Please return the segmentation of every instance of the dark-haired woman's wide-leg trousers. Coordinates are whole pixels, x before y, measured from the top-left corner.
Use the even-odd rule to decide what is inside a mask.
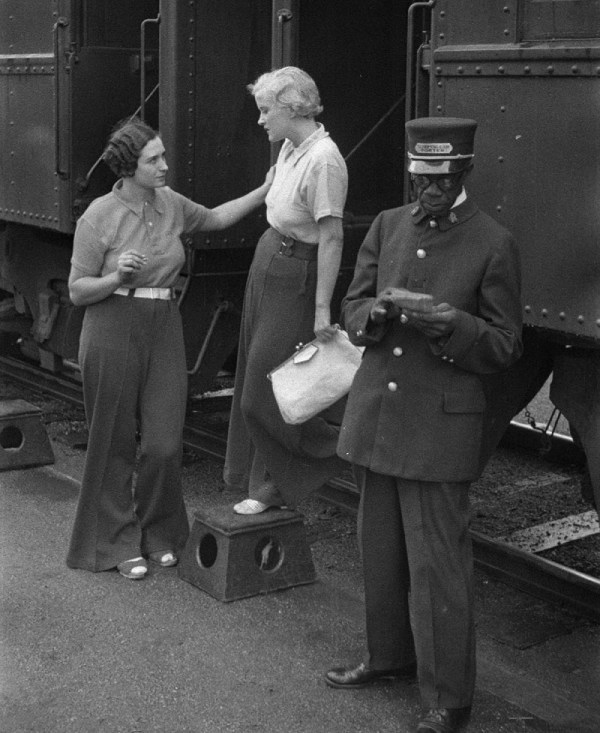
[[[89,436],[84,474],[67,559],[68,566],[97,572],[112,568],[122,561],[159,550],[180,551],[189,535],[189,524],[182,496],[181,478],[182,435],[187,395],[187,379],[181,318],[175,301],[133,298],[114,295],[101,302],[87,307],[81,336],[79,357],[83,378],[85,406]],[[136,435],[140,431],[139,454]]]

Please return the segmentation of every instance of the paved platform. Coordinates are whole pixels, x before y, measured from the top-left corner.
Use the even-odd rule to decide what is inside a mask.
[[[335,664],[361,660],[364,647],[362,599],[354,584],[327,573],[314,583],[226,604],[181,580],[174,569],[156,569],[142,582],[127,581],[114,572],[95,574],[67,569],[64,560],[78,489],[78,472],[58,461],[56,466],[0,472],[0,542],[2,562],[0,593],[0,732],[7,733],[409,733],[415,729],[419,710],[417,686],[392,682],[353,692],[329,689],[322,681],[322,671]],[[517,733],[521,731],[561,731],[598,733],[600,726],[600,626],[513,591],[478,573],[478,684],[471,725],[473,733]]]

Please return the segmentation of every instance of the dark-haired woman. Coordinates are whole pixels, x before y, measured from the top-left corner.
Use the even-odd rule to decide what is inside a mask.
[[[97,572],[115,568],[126,578],[141,579],[148,573],[147,559],[165,567],[175,565],[190,530],[182,495],[180,473],[183,426],[187,393],[187,377],[181,321],[173,288],[185,260],[181,233],[226,229],[263,203],[271,182],[270,172],[263,185],[242,197],[209,209],[167,188],[165,150],[158,132],[135,118],[120,124],[111,136],[102,158],[119,178],[111,192],[93,202],[77,223],[69,280],[70,298],[75,305],[86,306],[79,351],[89,436],[84,475],[67,560],[68,566]],[[134,481],[138,430],[141,444]]]

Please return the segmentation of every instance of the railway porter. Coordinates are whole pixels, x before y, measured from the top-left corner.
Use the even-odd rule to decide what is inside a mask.
[[[374,221],[360,249],[354,277],[342,306],[345,326],[354,344],[367,347],[349,396],[338,448],[339,455],[353,464],[360,492],[359,538],[364,566],[368,653],[361,664],[328,670],[324,680],[332,687],[352,690],[389,677],[409,678],[417,673],[423,708],[417,733],[449,733],[460,730],[468,720],[475,684],[475,651],[472,550],[469,535],[469,484],[480,475],[479,458],[485,397],[480,377],[507,369],[521,354],[520,268],[517,248],[511,234],[479,209],[464,185],[473,166],[475,120],[439,117],[416,119],[407,123],[409,169],[416,203],[382,212]]]

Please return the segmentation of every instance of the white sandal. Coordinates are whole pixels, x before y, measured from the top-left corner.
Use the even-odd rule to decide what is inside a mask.
[[[148,570],[147,564],[143,557],[138,557],[122,562],[117,565],[117,570],[123,577],[136,580],[144,578]]]
[[[250,515],[262,513],[271,506],[260,501],[248,498],[237,504],[233,508],[234,512],[243,515]]]
[[[149,556],[150,561],[162,567],[171,567],[177,564],[178,559],[174,552],[170,551],[162,551],[158,552],[150,553]]]

